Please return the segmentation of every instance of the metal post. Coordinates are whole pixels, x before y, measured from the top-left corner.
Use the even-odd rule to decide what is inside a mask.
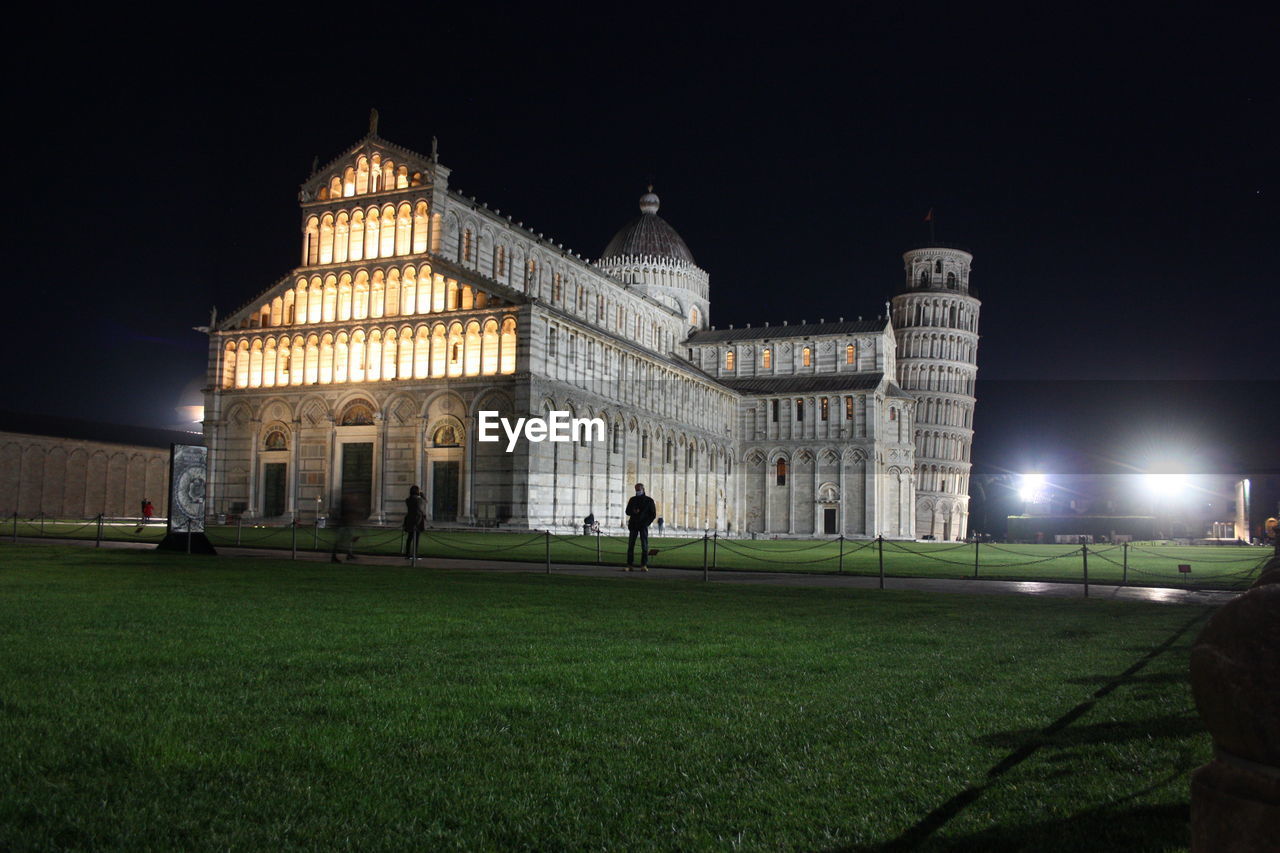
[[[187,546],[186,551],[188,555],[191,554],[192,542],[192,521],[190,517],[187,518]]]
[[[877,536],[879,567],[879,588],[884,590],[884,582],[885,578],[884,573],[883,548],[883,538],[881,534]]]
[[[1083,580],[1084,580],[1084,596],[1089,598],[1088,565],[1088,556],[1087,543],[1083,543],[1082,548]]]
[[[18,528],[18,512],[16,509],[13,514],[13,543],[16,544],[17,542],[18,536],[17,532]]]
[[[704,582],[709,580],[708,573],[708,552],[709,538],[704,531],[703,543],[704,541],[703,568],[703,578]]]
[[[412,545],[410,556],[410,561],[411,567],[415,568],[419,553],[419,547],[420,545],[418,537],[422,534],[415,530],[411,530],[406,533],[406,548]]]
[[[44,535],[44,530],[45,514],[42,512],[39,517],[40,519],[40,536],[43,537]]]
[[[979,569],[979,556],[980,542],[975,538],[974,544],[975,546],[974,569],[974,579],[978,579]]]
[[[95,547],[100,547],[103,536],[103,515],[101,512],[97,518],[97,534]]]
[[[236,546],[241,546],[242,515],[237,515],[237,523]]]
[[[596,546],[596,564],[597,566],[601,565],[601,535],[599,529],[595,530]]]
[[[318,551],[319,549],[318,537],[319,523],[319,516],[318,513],[314,523],[313,538],[313,550]]]
[[[297,532],[298,528],[297,519],[296,517],[291,520],[292,534],[292,559],[297,560]]]
[[[545,546],[546,574],[550,574],[551,570],[551,535],[549,530],[545,532]]]
[[[712,554],[711,565],[713,568],[717,567],[717,555],[718,535],[718,531],[712,533]]]
[[[839,541],[839,547],[838,570],[839,573],[843,573],[843,552],[844,536],[840,534]]]
[[[1122,584],[1127,586],[1128,560],[1128,542],[1122,543],[1123,553],[1123,571]]]

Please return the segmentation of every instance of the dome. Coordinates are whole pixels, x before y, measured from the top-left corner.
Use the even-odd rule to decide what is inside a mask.
[[[680,260],[691,264],[695,263],[689,248],[680,236],[667,222],[657,215],[660,200],[651,188],[640,200],[641,215],[624,225],[609,242],[601,257],[601,261],[619,257],[651,256]]]

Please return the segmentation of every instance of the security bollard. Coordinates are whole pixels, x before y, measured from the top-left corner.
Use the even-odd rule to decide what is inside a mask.
[[[884,582],[885,578],[884,573],[883,548],[883,539],[882,535],[878,535],[877,538],[879,567],[879,588],[884,590]]]
[[[239,546],[241,545],[242,528],[242,515],[238,515],[237,518],[236,545]]]
[[[843,573],[843,552],[844,536],[840,535],[838,540],[839,544],[838,571],[839,573]]]
[[[546,564],[545,573],[550,575],[551,569],[551,559],[550,555],[551,551],[551,535],[549,531],[546,531],[545,536],[545,556]]]
[[[974,579],[978,579],[979,569],[979,552],[980,544],[976,537],[974,543],[975,548],[974,565]]]
[[[297,560],[297,532],[298,526],[296,517],[291,522],[292,532],[292,559]]]
[[[97,518],[97,534],[95,547],[100,548],[103,537],[103,515],[101,512]]]
[[[1088,553],[1087,544],[1082,544],[1082,558],[1083,570],[1084,592],[1084,597],[1089,597],[1088,564]]]
[[[1128,561],[1128,543],[1122,543],[1123,557],[1123,564],[1122,585],[1127,585]]]
[[[708,569],[708,546],[709,544],[707,535],[704,531],[703,544],[704,542],[703,565],[703,578],[704,582],[709,580]]]

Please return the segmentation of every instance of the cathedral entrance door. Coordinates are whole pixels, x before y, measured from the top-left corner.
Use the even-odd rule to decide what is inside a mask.
[[[824,510],[824,534],[833,534],[837,533],[837,509],[833,507],[826,507]]]
[[[460,461],[437,461],[432,463],[432,520],[437,521],[456,521],[458,512]]]
[[[287,465],[283,463],[265,463],[263,467],[262,510],[262,516],[268,518],[282,516],[285,511],[285,486]]]
[[[350,501],[354,516],[359,519],[367,519],[371,513],[372,483],[372,443],[363,442],[359,443],[348,442],[342,444],[342,468],[341,493],[343,502]]]

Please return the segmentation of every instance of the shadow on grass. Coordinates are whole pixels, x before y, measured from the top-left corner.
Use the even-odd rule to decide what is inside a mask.
[[[1126,853],[1157,853],[1186,846],[1189,842],[1189,804],[1141,805],[1125,809],[1103,808],[1061,819],[1016,826],[998,826],[957,839],[937,839],[917,849],[952,853],[1011,853],[1015,851],[1037,851],[1045,853],[1091,850],[1122,851]]]
[[[1069,846],[1046,846],[1042,837],[1030,844],[1026,832],[1046,833],[1052,842],[1059,842],[1064,827],[1096,819],[1098,830],[1113,830],[1118,816],[1131,813],[1137,822],[1145,824],[1155,815],[1164,815],[1160,822],[1170,834],[1176,825],[1178,833],[1173,845],[1186,844],[1189,806],[1163,808],[1134,806],[1126,810],[1117,810],[1118,803],[1132,800],[1144,792],[1135,792],[1114,803],[1059,821],[1048,822],[1040,829],[1015,826],[995,827],[963,840],[934,839],[936,833],[977,800],[1004,775],[1047,745],[1071,745],[1064,732],[1102,699],[1121,686],[1131,683],[1137,674],[1151,662],[1174,647],[1177,641],[1212,612],[1210,608],[1205,608],[1156,647],[1149,649],[1125,671],[1110,679],[1083,701],[1041,730],[1030,732],[1008,732],[989,735],[999,745],[1009,744],[1014,749],[988,770],[983,779],[969,786],[936,808],[897,838],[878,846],[846,848],[851,853],[892,853],[922,850],[1062,850],[1096,849],[1145,851],[1166,849],[1171,845],[1162,839],[1156,846],[1125,846],[1125,841],[1099,843],[1083,831]],[[1079,744],[1097,744],[1149,734],[1152,721],[1142,723],[1088,726]],[[1132,841],[1146,845],[1149,840],[1145,833],[1154,831],[1144,826]],[[1173,776],[1144,790],[1151,791],[1187,771],[1180,770]],[[1156,718],[1181,723],[1184,717]],[[1097,730],[1092,741],[1088,729]]]
[[[1048,746],[1064,748],[1104,744],[1112,744],[1147,738],[1180,738],[1204,732],[1203,725],[1197,716],[1169,715],[1140,721],[1101,723],[1068,727],[1044,737],[1043,730],[1025,729],[994,733],[977,738],[974,742],[980,745],[1013,749],[1033,744],[1038,747]]]

